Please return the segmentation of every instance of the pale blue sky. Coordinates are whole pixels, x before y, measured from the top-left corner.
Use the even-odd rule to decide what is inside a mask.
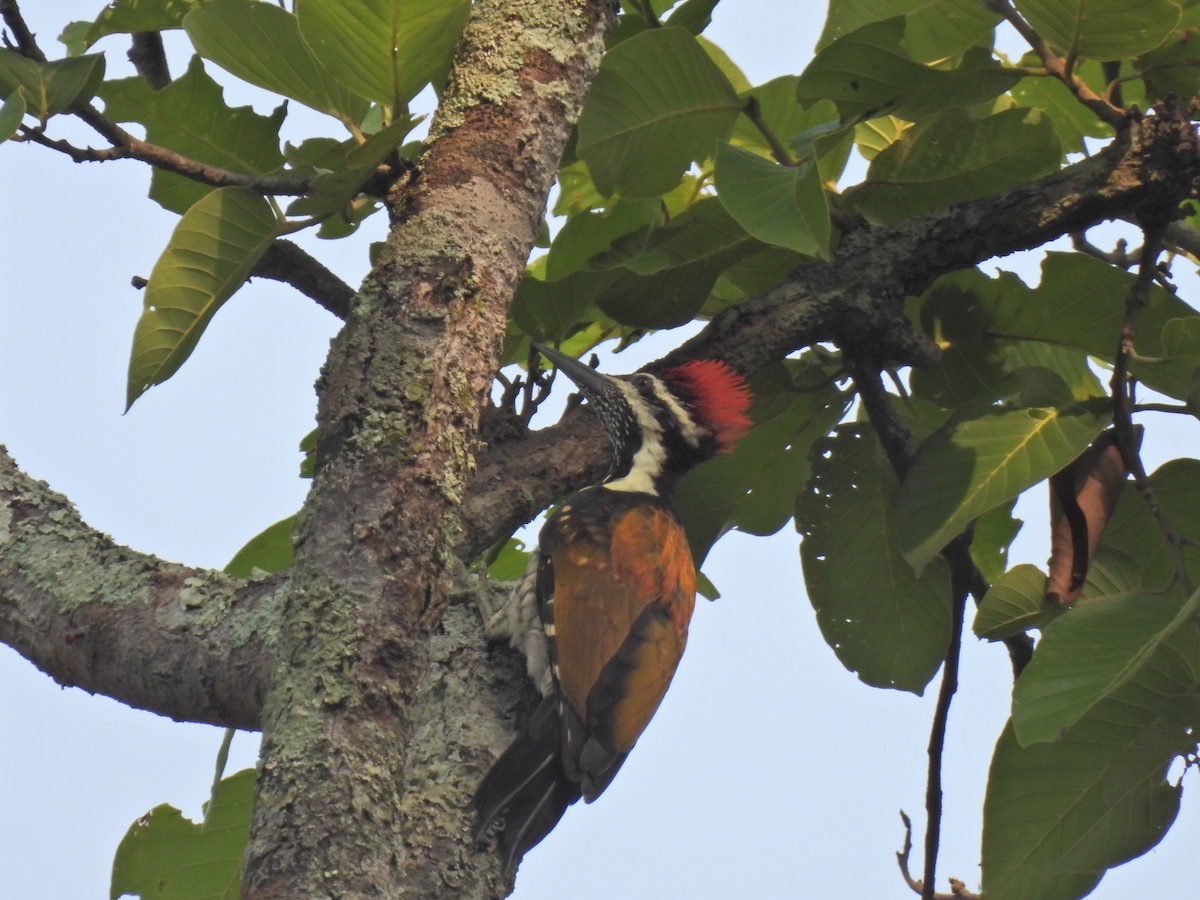
[[[179,374],[121,415],[130,337],[142,305],[129,277],[148,274],[176,219],[145,199],[149,171],[136,162],[77,165],[42,148],[0,144],[0,202],[7,213],[0,253],[6,283],[0,318],[0,438],[28,472],[71,497],[91,524],[134,548],[196,565],[221,567],[249,536],[299,507],[307,483],[298,479],[296,443],[312,427],[313,384],[337,320],[295,292],[263,280],[246,287],[215,317],[198,349]],[[733,535],[717,545],[706,568],[724,597],[698,606],[686,657],[668,698],[613,785],[596,804],[572,808],[552,835],[528,856],[518,876],[517,900],[684,897],[688,898],[906,897],[893,857],[903,838],[897,810],[905,808],[922,829],[926,742],[936,682],[925,698],[867,688],[842,668],[822,640],[803,592],[796,537],[790,526],[772,540]],[[5,773],[0,825],[0,895],[16,898],[105,898],[112,854],[129,823],[165,801],[199,816],[221,731],[176,723],[56,685],[7,648],[0,648],[0,772]],[[1004,650],[968,638],[947,751],[946,814],[940,871],[977,887],[981,798],[992,746],[1008,711],[1009,667]],[[802,70],[820,28],[825,4],[772,0],[724,0],[710,34],[756,82]],[[1149,857],[1107,877],[1093,897],[1174,896],[1194,881],[1194,848],[1200,838],[1200,812],[1188,796],[1173,832]],[[381,238],[380,215],[353,241],[305,244],[352,284],[365,272],[365,242]],[[26,14],[48,52],[57,52],[54,36],[68,19],[94,19],[102,2],[26,3]],[[1041,564],[1046,559],[1043,498],[1025,505],[1024,558]],[[1153,429],[1146,442],[1157,460],[1198,446],[1196,422],[1172,422],[1174,436],[1163,441]],[[253,764],[257,737],[238,735],[228,771]],[[654,354],[639,350],[609,363],[610,371],[629,371]],[[127,69],[121,39],[109,38],[110,72]],[[316,121],[293,105],[296,139]],[[1190,280],[1183,296],[1200,303],[1200,289]]]

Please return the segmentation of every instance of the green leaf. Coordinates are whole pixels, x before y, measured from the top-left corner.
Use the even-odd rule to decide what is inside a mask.
[[[750,235],[766,243],[784,247],[809,256],[828,259],[831,252],[832,225],[826,196],[817,166],[810,162],[800,166],[782,166],[747,150],[722,142],[717,145],[714,178],[720,200],[727,210]]]
[[[189,356],[214,313],[244,283],[253,267],[279,233],[280,225],[269,203],[256,193],[244,188],[220,188],[205,196],[182,216],[161,256],[156,263],[145,290],[144,310],[135,330],[128,377],[127,408],[150,387],[168,379]]]
[[[175,151],[189,158],[245,174],[267,175],[280,170],[285,162],[279,146],[279,130],[286,113],[286,106],[280,106],[269,116],[257,115],[250,106],[231,108],[225,105],[222,88],[207,75],[199,56],[194,56],[185,74],[159,90],[151,90],[142,78],[136,77],[106,82],[100,92],[108,116],[118,122],[136,122],[145,126],[148,141]],[[157,168],[152,173],[150,196],[165,208],[182,213],[213,188],[206,185]]]
[[[1002,640],[1034,628],[1040,629],[1067,611],[1065,607],[1047,604],[1045,595],[1047,575],[1034,565],[1020,564],[1004,573],[991,585],[979,606],[973,625],[973,630],[977,637],[992,641]]]
[[[242,859],[249,836],[256,772],[252,769],[246,769],[220,781],[216,786],[202,823],[196,825],[183,817],[179,810],[166,804],[156,807],[132,825],[119,845],[114,861],[110,897],[114,900],[126,894],[159,900],[235,900],[239,897]]]
[[[1063,152],[1049,120],[1032,110],[1014,108],[983,119],[974,119],[963,109],[948,109],[904,132],[898,141],[879,153],[871,164],[866,182],[847,191],[846,198],[870,221],[890,225],[959,201],[994,195],[1057,169]]]
[[[1007,555],[1009,546],[1023,525],[1023,521],[1012,516],[1012,506],[1000,505],[983,514],[976,520],[969,550],[971,558],[986,581],[990,583],[1000,578],[1007,568]]]
[[[493,580],[500,581],[515,581],[521,577],[528,565],[532,553],[525,550],[525,543],[511,536],[499,549],[488,564],[487,569],[488,577]]]
[[[297,517],[293,515],[274,523],[252,538],[239,550],[225,567],[224,571],[231,575],[242,578],[249,578],[257,571],[265,573],[275,573],[289,568],[293,562],[293,534]]]
[[[855,143],[861,155],[868,161],[873,161],[878,154],[898,141],[903,134],[913,126],[911,122],[892,116],[880,116],[859,124],[854,128]]]
[[[1168,589],[1174,577],[1174,558],[1170,547],[1148,504],[1138,490],[1126,489],[1122,493],[1101,538],[1097,559],[1105,554],[1116,552],[1135,563],[1138,570],[1138,576],[1131,586],[1151,592],[1161,592]],[[1152,485],[1163,468],[1150,477]],[[1084,596],[1089,596],[1090,584],[1085,584]],[[1182,494],[1186,497],[1190,490],[1185,489]],[[1090,568],[1088,578],[1092,581],[1092,572]]]
[[[546,281],[555,282],[576,271],[587,269],[591,259],[610,248],[615,240],[641,228],[659,224],[662,215],[660,202],[652,200],[638,201],[619,201],[608,210],[593,212],[583,212],[568,219],[553,240],[546,264]]]
[[[989,41],[1000,16],[990,11],[977,0],[831,0],[823,31],[817,44],[818,51],[860,27],[897,16],[906,16],[905,44],[915,60],[927,63],[958,55],[970,47]]]
[[[1136,4],[1123,0],[1015,0],[1015,5],[1035,31],[1067,56],[1103,60],[1116,60],[1140,55],[1162,44],[1180,20],[1181,6],[1174,0],[1140,0]]]
[[[609,286],[619,281],[631,282],[632,276],[616,271],[595,272],[583,270],[574,272],[555,282],[547,282],[527,272],[518,287],[510,309],[510,321],[525,334],[538,340],[560,343],[575,332],[585,317],[585,313]]]
[[[1062,146],[1064,154],[1082,152],[1084,148],[1083,139],[1089,137],[1100,138],[1111,137],[1113,133],[1111,126],[1097,118],[1094,113],[1078,101],[1068,88],[1058,79],[1048,75],[1022,78],[1012,89],[1012,95],[1019,106],[1041,110],[1049,120]]]
[[[673,188],[690,162],[710,155],[715,140],[727,137],[741,104],[731,84],[692,35],[682,28],[650,29],[618,45],[605,55],[578,124],[578,155],[586,162],[597,187],[605,196],[618,192],[625,198],[654,197]]]
[[[1033,658],[1015,684],[1013,703],[1013,728],[1021,746],[1057,740],[1102,702],[1135,681],[1154,677],[1147,669],[1162,664],[1162,658],[1180,629],[1198,630],[1193,618],[1200,609],[1200,591],[1182,606],[1175,600],[1156,595],[1136,593],[1097,598],[1082,603],[1045,630]]]
[[[750,413],[755,426],[730,453],[715,458],[687,474],[674,493],[673,503],[687,531],[694,559],[700,566],[712,545],[730,528],[764,536],[778,531],[793,515],[797,497],[803,492],[811,474],[811,446],[834,427],[846,409],[848,398],[832,384],[826,367],[811,359],[801,361],[791,360],[757,373],[751,384],[754,400]]]
[[[992,760],[985,799],[982,856],[983,894],[992,900],[1074,900],[1089,893],[1107,869],[1145,852],[1159,841],[1176,816],[1181,789],[1165,781],[1170,760],[1196,744],[1190,729],[1167,714],[1139,704],[1125,708],[1111,699],[1061,741],[1021,748],[1010,725],[1001,735]],[[1195,690],[1186,675],[1173,689]]]
[[[969,54],[958,69],[949,70],[932,68],[914,61],[904,48],[905,19],[898,17],[866,25],[835,40],[817,53],[800,77],[796,95],[802,103],[809,104],[824,99],[834,100],[843,119],[888,113],[912,121],[947,107],[971,107],[1004,93],[1018,77],[1002,71],[991,61],[989,53]]]
[[[129,33],[158,31],[182,28],[183,18],[192,10],[200,5],[205,0],[116,0],[106,7],[88,29],[85,46],[89,46],[101,38],[114,33]]]
[[[366,182],[375,174],[379,166],[392,154],[415,125],[417,120],[403,115],[360,145],[348,145],[348,151],[334,151],[343,157],[340,168],[323,172],[314,179],[308,196],[297,199],[287,208],[290,216],[324,216],[344,210],[347,204],[357,196]],[[326,165],[332,165],[332,160],[326,160]]]
[[[801,555],[806,585],[823,635],[842,663],[867,684],[921,693],[940,665],[949,642],[951,624],[949,571],[944,561],[936,558],[918,578],[902,557],[899,536],[908,526],[895,516],[896,480],[872,432],[864,425],[840,425],[814,465],[811,488],[797,501],[796,524],[802,534]]]
[[[349,125],[357,126],[367,112],[368,104],[339,82],[318,60],[301,37],[296,17],[273,4],[251,0],[209,0],[185,16],[183,25],[198,53],[247,82],[293,99],[309,107],[336,117]]]
[[[43,122],[52,115],[70,110],[87,103],[94,95],[103,78],[105,67],[104,56],[99,54],[75,57],[39,63],[29,59],[12,50],[0,47],[0,98],[7,99],[18,91],[23,94],[26,111]]]
[[[1189,573],[1194,580],[1200,581],[1200,486],[1200,461],[1193,459],[1178,459],[1167,462],[1150,476],[1150,483],[1158,503],[1173,529],[1185,539],[1182,551]],[[1152,533],[1161,538],[1161,529],[1156,523]]]
[[[1090,355],[1113,361],[1125,313],[1125,299],[1135,276],[1085,254],[1048,252],[1043,262],[1040,285],[1032,290],[1010,272],[991,279],[974,269],[940,278],[922,300],[937,310],[938,327],[953,327],[958,338],[1027,340],[1053,343],[1084,350]],[[1154,286],[1139,317],[1135,346],[1138,357],[1131,362],[1130,370],[1151,388],[1183,398],[1190,384],[1178,380],[1185,368],[1154,365],[1153,359],[1163,356],[1164,349],[1179,349],[1164,343],[1164,332],[1170,320],[1195,317],[1195,311],[1176,295]]]
[[[26,106],[23,93],[19,90],[11,93],[0,106],[0,142],[6,141],[15,134],[26,112]]]
[[[1004,409],[988,406],[964,409],[919,446],[898,496],[896,516],[902,524],[900,541],[905,558],[919,572],[976,517],[1005,502],[1064,467],[1089,445],[1111,417],[1111,408],[1102,400],[1065,408],[1026,408]]]
[[[613,251],[593,260],[593,265],[619,265],[629,271],[606,285],[595,301],[601,310],[622,324],[642,328],[672,327],[690,321],[704,304],[720,274],[734,263],[762,250],[764,245],[746,234],[715,197],[705,197],[695,202],[667,226],[644,233],[635,233],[618,243]]]
[[[295,10],[302,38],[325,69],[360,96],[380,103],[390,109],[400,109],[428,83],[442,80],[449,68],[452,53],[470,12],[470,0],[360,0],[354,4],[338,0],[297,0]]]

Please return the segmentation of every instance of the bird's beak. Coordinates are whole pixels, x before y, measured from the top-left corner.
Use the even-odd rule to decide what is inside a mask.
[[[532,347],[553,362],[560,372],[567,376],[586,394],[590,396],[598,396],[611,386],[609,378],[578,360],[537,342],[533,342]]]

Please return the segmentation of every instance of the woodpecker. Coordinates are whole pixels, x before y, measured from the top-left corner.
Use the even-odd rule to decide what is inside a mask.
[[[500,847],[506,871],[511,873],[525,853],[552,829],[568,807],[581,797],[590,803],[606,789],[660,704],[683,653],[694,604],[696,573],[686,536],[668,498],[679,477],[695,465],[731,448],[752,426],[746,412],[752,397],[742,377],[721,361],[691,361],[660,373],[607,376],[560,352],[537,344],[533,345],[577,385],[604,425],[615,451],[613,467],[604,482],[573,495],[546,521],[528,566],[507,604],[490,621],[491,636],[507,638],[526,655],[529,674],[544,697],[529,723],[490,769],[474,796],[477,842],[496,819],[503,819]]]

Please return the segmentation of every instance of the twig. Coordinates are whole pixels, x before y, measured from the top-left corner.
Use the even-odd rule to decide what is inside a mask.
[[[289,284],[342,320],[347,318],[355,291],[320,262],[291,241],[276,239],[251,272],[251,277],[262,277]]]
[[[151,32],[138,32],[133,34],[131,46],[127,56],[141,77],[152,90],[160,90],[172,81],[160,32]]]
[[[1129,252],[1127,243],[1124,238],[1119,239],[1113,251],[1105,251],[1090,242],[1084,231],[1074,232],[1070,235],[1073,248],[1077,251],[1094,257],[1114,266],[1127,270],[1131,268],[1137,264],[1141,253],[1141,247]]]
[[[795,166],[797,162],[788,150],[767,124],[761,113],[761,107],[757,97],[751,95],[746,98],[743,104],[742,112],[754,125],[766,141],[771,150],[773,158],[783,166]]]
[[[1131,406],[1131,412],[1156,412],[1187,415],[1193,415],[1193,411],[1188,406],[1181,404],[1147,403],[1136,403]]]
[[[1097,94],[1083,81],[1073,73],[1073,61],[1060,58],[1019,13],[1008,0],[986,0],[991,9],[1004,17],[1026,41],[1042,61],[1049,73],[1060,80],[1074,94],[1076,98],[1099,118],[1118,131],[1128,122],[1127,114]]]
[[[1135,485],[1149,506],[1172,551],[1176,578],[1189,596],[1194,591],[1183,554],[1184,538],[1172,525],[1158,501],[1141,459],[1130,415],[1135,406],[1131,393],[1128,365],[1133,352],[1138,319],[1145,306],[1158,272],[1157,259],[1161,251],[1166,227],[1163,222],[1143,225],[1144,239],[1137,275],[1126,296],[1125,313],[1110,382],[1115,440],[1127,470],[1133,477]]]
[[[46,62],[46,57],[37,44],[35,35],[29,29],[20,10],[18,0],[0,0],[0,15],[15,41],[15,49],[25,56],[38,62]]]
[[[909,860],[912,844],[911,838],[912,834],[911,820],[902,809],[900,813],[905,829],[905,836],[902,850],[897,852],[897,860],[906,884],[914,893],[923,894],[923,882],[913,879],[909,870]],[[931,893],[932,900],[981,900],[981,896],[967,890],[965,884],[956,878],[950,878],[951,893]]]

